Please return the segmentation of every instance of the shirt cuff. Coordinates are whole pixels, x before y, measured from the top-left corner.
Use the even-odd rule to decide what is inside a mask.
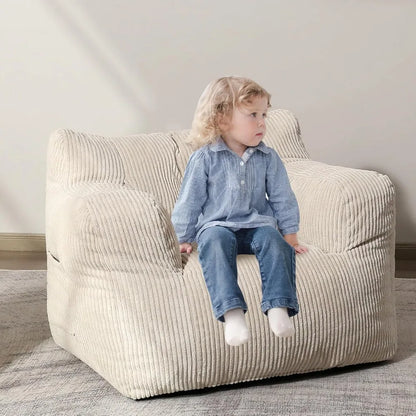
[[[179,244],[185,243],[189,243],[190,244],[194,242],[195,240],[195,238],[181,238],[183,239],[178,239]]]
[[[293,226],[291,227],[290,227],[282,229],[281,230],[282,235],[293,234],[298,232],[299,230],[299,226]]]

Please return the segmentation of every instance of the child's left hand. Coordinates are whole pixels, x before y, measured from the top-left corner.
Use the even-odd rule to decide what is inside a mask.
[[[294,247],[295,251],[296,254],[300,254],[305,253],[308,251],[307,247],[303,246],[299,244],[296,244],[292,247]]]
[[[287,234],[283,236],[283,237],[288,244],[289,244],[295,249],[295,253],[298,254],[306,253],[308,251],[307,247],[303,246],[298,243],[297,234],[295,233],[291,234]]]

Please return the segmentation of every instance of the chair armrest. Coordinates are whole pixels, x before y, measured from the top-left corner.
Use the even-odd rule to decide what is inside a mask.
[[[300,211],[300,225],[299,238],[320,248],[325,252],[333,252],[338,253],[351,250],[365,243],[379,239],[380,244],[386,239],[394,237],[395,229],[395,191],[392,183],[388,176],[374,171],[335,166],[315,161],[308,160],[288,162],[286,166],[293,190],[297,198]]]
[[[47,191],[46,232],[47,251],[68,271],[102,270],[124,272],[134,272],[139,275],[144,269],[147,274],[159,276],[182,271],[182,262],[177,240],[170,217],[164,208],[148,193],[112,184],[93,184],[89,183],[66,189],[53,189],[53,185],[49,186]]]

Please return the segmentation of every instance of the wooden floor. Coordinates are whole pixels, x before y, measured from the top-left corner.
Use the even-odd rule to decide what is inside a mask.
[[[0,269],[17,270],[46,270],[46,257],[44,253],[36,252],[24,252],[4,251],[0,251]],[[396,273],[395,277],[402,278],[416,278],[416,260],[396,260]]]

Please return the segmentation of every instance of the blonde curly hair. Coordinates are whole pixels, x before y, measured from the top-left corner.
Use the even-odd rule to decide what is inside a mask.
[[[207,144],[214,143],[221,133],[218,124],[219,115],[231,117],[234,109],[249,104],[252,97],[266,97],[268,102],[268,107],[271,107],[270,101],[271,95],[263,88],[258,84],[250,79],[242,77],[231,76],[220,78],[210,82],[201,95],[197,104],[190,133],[186,141],[191,144],[195,150]]]

